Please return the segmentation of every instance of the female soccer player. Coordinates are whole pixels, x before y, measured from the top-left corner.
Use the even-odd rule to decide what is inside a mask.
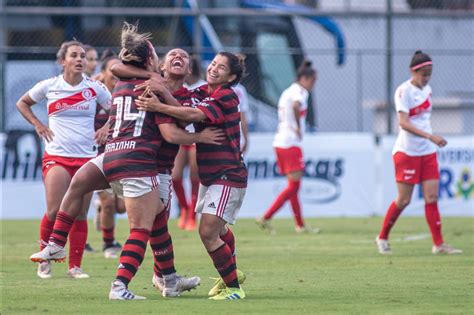
[[[93,77],[95,74],[98,62],[98,55],[97,50],[93,47],[89,45],[84,45],[84,49],[86,53],[86,61],[84,73],[89,77]]]
[[[110,106],[111,95],[105,86],[99,82],[88,78],[83,74],[86,63],[86,54],[82,44],[77,41],[70,41],[62,44],[57,54],[58,61],[63,67],[63,74],[40,82],[19,99],[17,108],[27,121],[34,126],[38,135],[44,139],[46,143],[43,161],[43,178],[46,191],[47,210],[41,222],[40,231],[41,250],[45,246],[52,232],[54,223],[61,201],[70,185],[71,179],[78,169],[89,160],[97,155],[95,141],[100,144],[105,142],[108,130],[107,126],[94,132],[94,120],[97,104],[108,110]],[[88,278],[87,274],[83,273],[80,267],[88,230],[85,212],[89,205],[91,194],[83,198],[83,211],[72,228],[70,237],[69,268],[68,274],[74,278]],[[48,126],[39,121],[32,111],[30,107],[46,98],[49,121]],[[46,261],[40,263],[37,273],[40,278],[51,278],[51,264]]]
[[[412,77],[400,85],[395,92],[395,105],[398,116],[400,130],[393,151],[398,194],[395,200],[389,207],[380,232],[376,239],[376,243],[380,254],[392,254],[388,239],[390,230],[403,210],[410,202],[413,190],[415,184],[421,183],[425,204],[425,216],[431,232],[433,241],[432,254],[459,254],[463,252],[445,243],[441,232],[441,221],[437,203],[438,198],[439,174],[436,151],[436,146],[442,148],[448,143],[443,137],[432,134],[430,119],[432,109],[431,100],[432,89],[428,84],[431,77],[433,65],[430,56],[418,50],[411,59],[410,68]]]
[[[240,150],[240,115],[238,107],[238,99],[231,87],[240,81],[244,71],[244,66],[241,60],[233,54],[228,52],[219,52],[207,69],[207,80],[208,84],[193,91],[193,97],[200,101],[194,107],[178,106],[170,106],[162,103],[154,94],[144,97],[139,97],[137,104],[142,110],[155,110],[184,121],[195,122],[196,131],[200,131],[208,126],[217,126],[225,130],[226,138],[222,145],[202,144],[197,144],[197,159],[199,174],[201,181],[196,211],[202,214],[199,226],[199,233],[202,241],[222,279],[217,284],[224,283],[225,287],[210,298],[215,300],[236,299],[245,299],[245,294],[239,283],[235,257],[235,237],[226,224],[235,224],[237,214],[242,204],[247,184],[247,170],[242,158]]]
[[[316,72],[312,67],[310,61],[304,61],[297,71],[297,80],[288,88],[284,91],[280,97],[278,105],[278,114],[279,120],[278,129],[273,144],[276,154],[278,166],[281,174],[285,174],[288,180],[288,186],[277,197],[268,210],[264,213],[263,217],[257,219],[257,224],[262,228],[274,233],[274,231],[269,221],[278,210],[283,206],[286,201],[290,201],[296,225],[295,230],[299,233],[312,231],[313,230],[305,226],[301,211],[298,195],[305,166],[301,146],[303,136],[305,128],[305,120],[307,112],[309,92],[311,91],[317,79]]]

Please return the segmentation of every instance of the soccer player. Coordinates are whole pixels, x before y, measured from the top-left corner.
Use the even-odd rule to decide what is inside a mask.
[[[388,240],[390,231],[401,213],[410,202],[413,191],[414,185],[421,183],[425,204],[425,214],[427,222],[431,231],[433,243],[432,254],[459,254],[463,251],[444,243],[441,231],[441,220],[438,208],[439,173],[436,150],[437,146],[441,148],[446,146],[447,142],[443,137],[433,134],[430,122],[432,107],[431,100],[432,90],[428,83],[432,74],[433,64],[429,55],[420,51],[416,51],[410,63],[411,78],[400,85],[396,90],[394,100],[399,122],[399,133],[392,152],[394,161],[398,195],[388,208],[380,233],[376,238],[377,247],[380,254],[392,254]]]
[[[95,74],[98,63],[98,54],[97,50],[93,47],[89,45],[84,45],[84,47],[86,54],[86,61],[84,73],[89,77],[93,77]]]
[[[235,238],[228,224],[234,224],[245,194],[247,183],[247,170],[242,158],[240,147],[240,113],[238,107],[238,98],[231,86],[239,82],[244,72],[244,66],[242,60],[232,53],[226,52],[219,52],[207,68],[207,80],[208,84],[193,91],[193,98],[199,100],[193,107],[179,106],[170,106],[162,103],[154,94],[141,97],[137,101],[139,108],[145,110],[155,110],[184,121],[194,122],[196,131],[200,131],[209,126],[217,126],[225,130],[226,138],[222,145],[204,144],[197,144],[197,159],[199,175],[201,181],[196,209],[196,212],[202,214],[199,226],[199,232],[201,239],[217,270],[221,277],[210,293],[214,295],[209,299],[220,300],[245,298],[245,293],[240,285],[236,266],[235,247]],[[240,283],[245,279],[242,274]]]
[[[45,153],[43,159],[43,179],[46,191],[47,209],[40,226],[40,249],[44,248],[50,238],[61,201],[71,183],[71,179],[78,169],[97,154],[95,142],[100,144],[105,142],[108,130],[107,126],[98,130],[94,133],[94,118],[98,104],[107,110],[110,106],[111,95],[105,86],[101,83],[86,77],[84,73],[86,62],[86,53],[81,43],[77,41],[69,41],[63,43],[57,54],[58,63],[63,66],[63,74],[37,83],[34,87],[21,97],[17,104],[17,108],[27,121],[33,125],[39,136],[45,140]],[[87,223],[85,214],[89,205],[91,194],[83,197],[82,210],[73,227],[70,234],[69,267],[68,275],[74,278],[88,278],[87,274],[81,270],[81,262],[88,231]],[[32,112],[30,107],[43,100],[47,100],[48,120],[48,125],[44,125]],[[50,261],[44,261],[39,264],[37,275],[41,278],[52,278]]]
[[[310,61],[304,61],[297,71],[297,80],[281,94],[278,105],[278,116],[279,120],[278,129],[273,142],[273,146],[275,150],[280,173],[286,176],[288,181],[288,185],[277,197],[261,218],[257,218],[257,224],[262,228],[274,233],[274,229],[270,223],[271,218],[289,199],[296,224],[295,228],[297,233],[308,232],[318,232],[318,230],[307,227],[304,223],[299,200],[298,195],[305,166],[301,145],[305,127],[305,120],[307,112],[309,92],[311,91],[317,79],[316,72],[313,68]]]

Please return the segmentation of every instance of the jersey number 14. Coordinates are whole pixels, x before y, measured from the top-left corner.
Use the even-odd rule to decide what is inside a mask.
[[[141,135],[143,125],[146,113],[146,111],[140,111],[137,113],[132,113],[131,110],[133,98],[130,96],[124,96],[114,98],[113,103],[116,107],[116,117],[113,134],[112,135],[113,139],[119,135],[121,125],[123,121],[135,121],[135,125],[134,129],[133,136],[136,137]]]

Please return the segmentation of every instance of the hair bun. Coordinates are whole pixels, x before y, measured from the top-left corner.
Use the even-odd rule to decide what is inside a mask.
[[[415,55],[422,54],[423,53],[422,50],[417,50],[416,52],[415,50]]]
[[[302,65],[303,67],[307,67],[308,68],[312,66],[312,61],[306,59],[306,60],[303,61]]]

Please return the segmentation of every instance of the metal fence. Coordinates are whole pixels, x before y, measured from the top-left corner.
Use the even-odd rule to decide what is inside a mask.
[[[163,54],[171,48],[179,46],[199,56],[204,68],[217,50],[227,50],[246,54],[248,76],[242,81],[251,98],[251,128],[258,131],[274,131],[277,121],[276,106],[279,95],[295,78],[295,69],[304,58],[312,60],[318,72],[318,80],[312,94],[312,109],[308,121],[311,129],[326,132],[356,132],[391,133],[396,131],[396,119],[393,108],[393,93],[398,85],[409,78],[408,64],[415,50],[422,49],[432,56],[435,66],[432,80],[434,108],[433,129],[445,134],[474,134],[474,106],[474,0],[449,1],[405,0],[370,1],[356,0],[325,1],[321,0],[291,1],[252,1],[248,0],[208,1],[177,0],[173,1],[129,0],[63,0],[0,0],[0,71],[1,79],[0,90],[2,130],[31,129],[16,111],[15,103],[21,95],[39,81],[60,73],[60,69],[54,62],[55,54],[61,42],[75,38],[95,47],[99,53],[108,48],[118,49],[122,23],[139,21],[140,30],[151,32],[158,53]],[[41,105],[33,107],[38,115],[46,121],[46,112]]]

